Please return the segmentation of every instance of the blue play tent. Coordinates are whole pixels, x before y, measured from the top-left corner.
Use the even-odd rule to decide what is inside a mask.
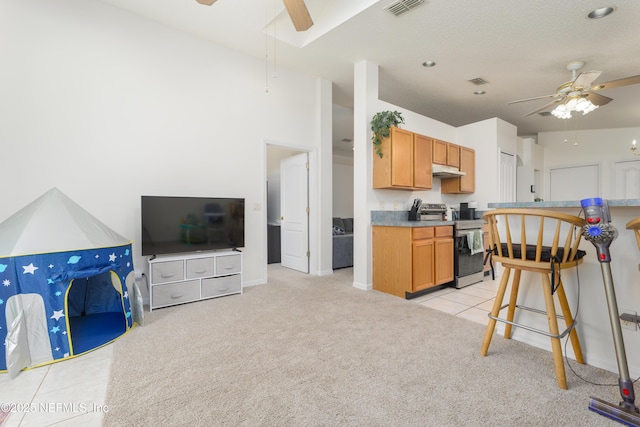
[[[0,224],[0,342],[5,342],[4,351],[0,353],[0,371],[8,371],[13,378],[22,369],[46,364],[73,357],[108,343],[130,330],[133,326],[129,290],[136,291],[131,248],[131,242],[113,231],[58,190],[54,188]]]

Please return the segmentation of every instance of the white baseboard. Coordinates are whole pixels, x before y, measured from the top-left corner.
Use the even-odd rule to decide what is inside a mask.
[[[372,290],[372,285],[370,284],[364,284],[356,282],[353,282],[353,287],[354,287],[361,290],[365,290],[367,291]]]

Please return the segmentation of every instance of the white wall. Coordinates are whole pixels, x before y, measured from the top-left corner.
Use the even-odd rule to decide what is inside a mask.
[[[331,137],[319,136],[319,127],[325,126],[326,109],[319,108],[321,93],[317,81],[282,69],[265,94],[263,61],[233,52],[96,1],[86,0],[3,2],[0,51],[3,64],[0,68],[0,137],[5,183],[0,211],[1,221],[55,186],[124,237],[132,238],[136,269],[146,269],[146,260],[140,257],[140,195],[229,196],[246,198],[246,245],[244,262],[245,282],[249,284],[266,282],[265,140],[316,151]]]
[[[538,143],[544,147],[545,192],[548,197],[548,181],[549,169],[556,167],[561,167],[594,164],[600,165],[600,169],[602,181],[599,189],[594,189],[593,195],[609,199],[613,193],[612,166],[614,161],[631,160],[640,159],[638,156],[634,156],[630,150],[632,139],[640,140],[640,127],[602,130],[588,130],[564,132],[543,132],[538,135]],[[564,142],[565,137],[569,142]]]
[[[535,198],[535,192],[531,192],[531,186],[535,184],[535,155],[534,151],[536,144],[534,138],[518,138],[517,171],[517,194],[516,198],[517,202],[533,202]]]

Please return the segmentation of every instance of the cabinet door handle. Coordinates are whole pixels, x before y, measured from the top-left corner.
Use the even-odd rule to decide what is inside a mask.
[[[195,273],[200,274],[206,273],[207,270],[205,269],[199,269],[201,270],[196,270],[194,271]]]
[[[171,296],[172,299],[178,299],[183,297],[185,295],[182,293],[172,293]]]
[[[174,277],[175,274],[173,273],[161,273],[161,277],[164,278],[169,278]]]

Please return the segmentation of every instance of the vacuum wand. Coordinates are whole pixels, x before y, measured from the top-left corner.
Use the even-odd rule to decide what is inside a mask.
[[[599,198],[581,200],[581,204],[585,214],[586,223],[582,231],[583,236],[596,247],[598,261],[600,262],[605,291],[619,374],[619,387],[622,400],[617,406],[592,397],[589,405],[589,409],[600,414],[630,426],[640,426],[640,412],[635,403],[635,396],[633,384],[629,374],[625,349],[611,269],[611,259],[609,247],[612,242],[617,236],[617,231],[610,221],[610,216],[607,203]]]

